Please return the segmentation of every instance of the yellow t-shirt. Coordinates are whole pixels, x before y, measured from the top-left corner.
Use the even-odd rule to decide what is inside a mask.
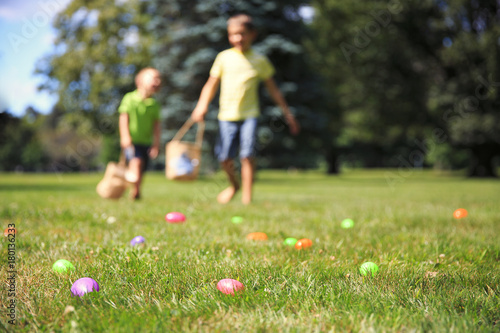
[[[244,53],[234,48],[232,48],[218,53],[210,72],[210,76],[216,77],[221,79],[221,88],[218,119],[225,121],[238,121],[253,117],[257,117],[260,113],[258,95],[258,86],[261,80],[266,80],[274,75],[274,68],[266,56],[257,53],[250,49]]]

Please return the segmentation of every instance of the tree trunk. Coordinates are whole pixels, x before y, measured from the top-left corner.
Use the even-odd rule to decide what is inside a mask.
[[[497,173],[496,166],[494,162],[495,156],[500,155],[500,146],[493,144],[484,144],[472,147],[470,151],[472,156],[471,155],[471,159],[468,174],[469,177],[480,177],[484,178],[491,177],[497,177]]]
[[[327,172],[328,175],[336,175],[340,173],[339,166],[339,162],[338,158],[339,156],[338,151],[335,147],[331,147],[327,152],[326,161],[328,165]]]

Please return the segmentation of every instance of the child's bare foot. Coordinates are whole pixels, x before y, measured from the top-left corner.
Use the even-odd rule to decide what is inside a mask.
[[[243,194],[242,196],[242,200],[241,200],[244,205],[248,205],[250,204],[252,200],[251,196],[250,196]]]
[[[139,200],[140,198],[140,194],[136,192],[137,193],[133,193],[132,190],[129,194],[129,199],[133,201]]]
[[[239,187],[229,186],[229,187],[225,189],[221,192],[219,194],[217,197],[217,201],[222,204],[225,204],[229,202],[233,198],[237,191],[238,191]]]

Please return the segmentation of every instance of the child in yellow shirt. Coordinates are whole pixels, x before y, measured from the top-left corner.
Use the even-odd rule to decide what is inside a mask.
[[[252,50],[251,46],[257,34],[250,15],[239,14],[231,17],[227,22],[228,38],[232,48],[218,54],[210,71],[210,76],[203,88],[198,102],[191,116],[194,121],[202,121],[208,110],[208,106],[221,86],[219,117],[219,141],[215,148],[218,159],[230,182],[230,186],[221,192],[217,198],[218,202],[223,204],[229,202],[240,188],[240,184],[235,173],[233,160],[236,156],[238,145],[241,147],[239,155],[241,163],[242,201],[245,205],[252,201],[252,189],[254,174],[253,164],[256,136],[257,118],[260,114],[258,94],[258,85],[262,81],[276,104],[280,106],[282,110],[291,133],[295,136],[299,131],[299,126],[289,109],[285,100],[273,78],[274,68],[266,56],[257,53]]]

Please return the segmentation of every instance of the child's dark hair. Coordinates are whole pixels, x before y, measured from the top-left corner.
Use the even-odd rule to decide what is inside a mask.
[[[227,21],[227,25],[234,24],[240,24],[244,26],[247,30],[251,31],[255,31],[256,29],[252,21],[252,17],[246,14],[240,13],[238,14],[232,15]]]

